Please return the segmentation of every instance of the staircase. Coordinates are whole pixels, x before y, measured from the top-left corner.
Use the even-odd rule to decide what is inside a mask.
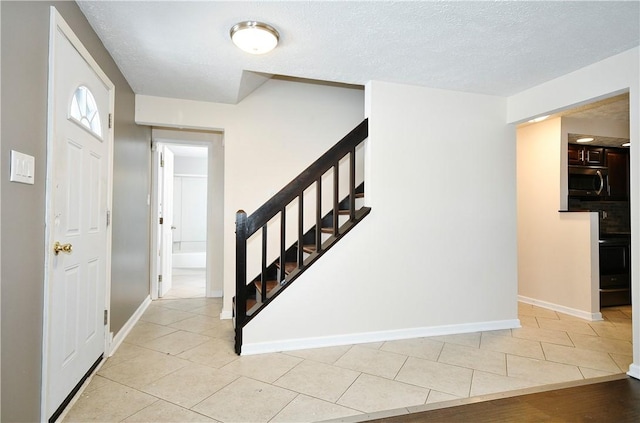
[[[249,216],[241,209],[236,216],[236,294],[234,301],[235,352],[241,354],[243,328],[301,275],[307,269],[367,215],[371,209],[362,205],[364,194],[364,181],[356,186],[356,149],[368,136],[368,120],[366,119],[269,200]],[[268,227],[273,230],[274,224],[279,224],[277,257],[270,259],[270,241]],[[339,165],[348,159],[347,194],[340,198],[340,181],[345,175],[341,174]],[[259,275],[247,279],[247,263],[251,258],[261,262]],[[287,217],[297,205],[295,238],[287,241],[287,232],[291,233],[291,224],[287,225]],[[261,241],[259,257],[248,257],[247,243]],[[331,192],[330,209],[323,214],[323,194]],[[312,222],[305,225],[305,212],[313,214]],[[308,193],[315,188],[315,198],[310,199]],[[305,208],[305,201],[314,203]],[[330,175],[332,183],[325,181]]]

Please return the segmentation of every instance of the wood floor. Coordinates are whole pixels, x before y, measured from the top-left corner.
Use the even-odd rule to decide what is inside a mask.
[[[446,408],[437,409],[392,417],[381,418],[368,421],[379,423],[456,422],[567,422],[640,422],[640,381],[626,376],[621,379],[561,389],[478,402]]]

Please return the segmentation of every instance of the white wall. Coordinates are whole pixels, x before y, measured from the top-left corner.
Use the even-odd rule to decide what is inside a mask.
[[[640,184],[638,177],[640,170],[640,155],[637,151],[640,147],[640,74],[639,70],[640,58],[640,48],[635,48],[540,85],[508,98],[508,123],[515,123],[525,121],[534,116],[543,115],[610,96],[613,93],[630,92],[630,131],[631,149],[630,153],[631,171],[630,179],[631,187],[631,237],[632,251],[640,251],[640,232],[639,219]],[[631,265],[632,281],[633,335],[633,361],[629,374],[640,379],[640,257],[637,253],[632,256]]]
[[[518,292],[522,300],[588,319],[601,319],[599,309],[598,216],[596,212],[561,212],[561,191],[565,191],[564,200],[566,204],[566,190],[561,189],[566,183],[566,172],[561,171],[566,168],[566,139],[562,135],[562,118],[554,118],[535,124],[520,127],[517,132],[517,188],[518,212]]]
[[[282,295],[245,328],[243,352],[247,353],[480,330],[517,326],[515,146],[513,130],[505,125],[506,99],[379,82],[372,82],[367,87],[369,126],[366,202],[373,208],[369,216],[302,276]]]
[[[364,119],[364,93],[362,89],[358,89],[279,80],[274,79],[267,82],[238,104],[232,105],[143,96],[136,97],[136,122],[160,126],[215,130],[224,130],[224,291],[223,317],[231,317],[232,307],[231,301],[235,291],[235,215],[239,208],[251,213],[344,136]]]

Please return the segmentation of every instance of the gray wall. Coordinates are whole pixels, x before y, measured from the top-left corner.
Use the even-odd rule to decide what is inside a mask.
[[[150,129],[134,124],[134,93],[74,2],[15,2],[1,1],[1,10],[1,159],[4,167],[0,179],[2,212],[1,217],[1,351],[2,397],[0,421],[40,421],[44,266],[47,87],[49,12],[50,5],[54,5],[116,86],[115,125],[112,286],[111,290],[112,330],[117,332],[149,293],[149,209],[147,205],[150,171]],[[35,185],[25,185],[8,182],[9,153],[13,149],[36,156]]]

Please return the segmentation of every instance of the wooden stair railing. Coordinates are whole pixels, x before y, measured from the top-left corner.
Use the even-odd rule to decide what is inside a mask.
[[[241,209],[236,213],[236,294],[234,299],[235,347],[236,354],[241,354],[243,328],[263,309],[341,238],[370,212],[370,208],[362,207],[356,210],[355,199],[364,196],[364,184],[356,185],[356,149],[368,136],[368,120],[367,118],[292,181],[249,216]],[[260,275],[251,281],[247,282],[247,240],[259,230],[262,231],[261,259],[262,263]],[[270,220],[279,215],[280,219],[280,249],[278,258],[273,263],[267,263],[267,225]],[[298,221],[297,240],[290,245],[286,246],[286,206],[298,198]],[[305,190],[315,184],[316,188],[315,225],[305,233],[303,199]],[[330,212],[322,217],[322,176],[333,168],[333,206]],[[349,155],[349,195],[339,201],[339,163]],[[339,226],[339,215],[348,215],[348,221]],[[331,236],[323,242],[321,234],[329,232]]]

